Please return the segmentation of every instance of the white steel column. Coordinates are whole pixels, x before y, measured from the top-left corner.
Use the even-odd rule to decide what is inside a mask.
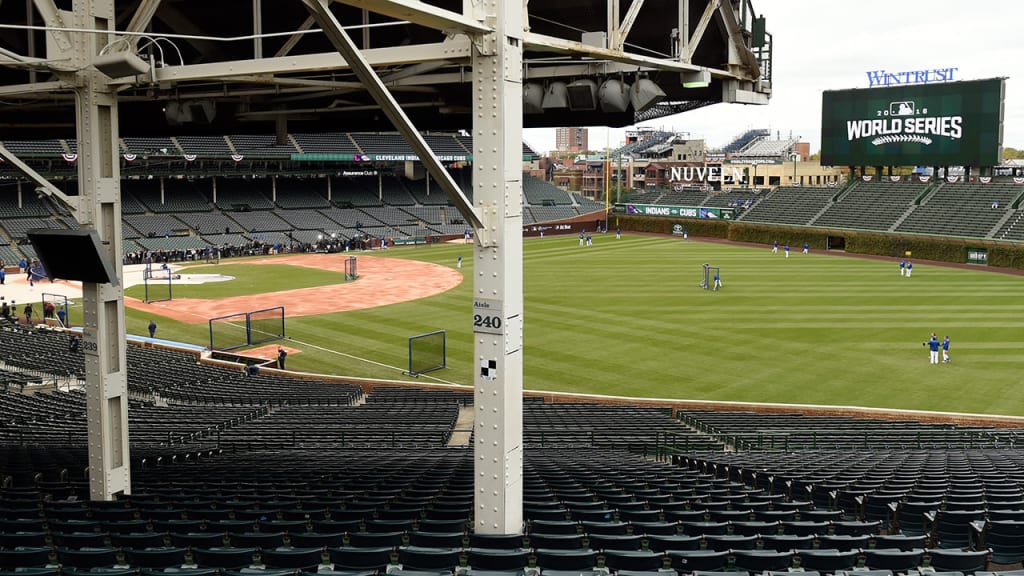
[[[482,220],[484,230],[478,232],[475,250],[473,295],[475,382],[475,480],[474,529],[479,534],[508,534],[523,531],[522,492],[522,391],[523,286],[522,239],[522,50],[524,2],[520,0],[485,0],[474,4],[475,18],[494,25],[495,33],[485,35],[473,51],[473,204]],[[481,242],[481,236],[494,242]]]
[[[130,464],[128,430],[128,405],[123,292],[119,282],[115,284],[83,283],[83,336],[82,347],[85,357],[87,403],[90,498],[94,500],[108,500],[119,494],[130,494]],[[106,76],[88,67],[94,57],[113,37],[100,34],[72,33],[81,86],[76,93],[79,192],[80,204],[75,215],[82,227],[95,228],[118,279],[122,278],[122,250],[117,109],[116,95],[109,88]],[[75,0],[73,7],[74,28],[113,30],[115,19],[114,0]]]

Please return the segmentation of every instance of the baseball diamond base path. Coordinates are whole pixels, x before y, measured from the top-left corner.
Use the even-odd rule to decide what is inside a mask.
[[[125,297],[125,306],[191,324],[205,323],[211,318],[284,305],[286,317],[306,316],[363,309],[415,300],[444,292],[458,286],[463,280],[462,274],[454,269],[437,264],[394,258],[388,258],[348,253],[332,254],[306,254],[271,257],[240,262],[249,265],[279,264],[338,271],[339,284],[216,299],[175,298],[165,302],[147,303],[138,299]],[[357,257],[359,278],[353,282],[343,283],[344,261],[352,255]],[[174,272],[187,272],[187,267]]]

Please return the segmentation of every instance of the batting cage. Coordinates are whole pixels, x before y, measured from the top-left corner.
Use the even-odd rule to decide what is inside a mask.
[[[264,343],[285,338],[285,310],[282,306],[259,310],[237,313],[209,319],[210,349],[214,350],[225,351]]]
[[[721,287],[721,280],[720,267],[712,266],[705,262],[702,266],[702,278],[700,286],[705,290],[718,291]]]
[[[416,375],[446,368],[446,330],[441,330],[409,337],[409,360],[408,375]]]
[[[69,303],[67,296],[59,294],[42,293],[42,306],[44,322],[62,327],[66,327],[68,323]]]
[[[357,265],[357,261],[355,256],[349,256],[344,263],[344,274],[345,282],[353,281],[358,278]]]
[[[147,263],[143,271],[143,277],[145,290],[144,297],[144,302],[149,303],[173,300],[173,283],[174,275],[166,265],[155,270],[152,263]]]
[[[284,306],[248,312],[249,344],[254,345],[285,338],[285,321]]]

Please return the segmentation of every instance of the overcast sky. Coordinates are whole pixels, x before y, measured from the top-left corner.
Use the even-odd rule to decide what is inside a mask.
[[[955,78],[962,81],[1007,76],[1004,112],[1004,146],[1024,149],[1024,0],[817,0],[752,0],[755,11],[765,16],[774,41],[773,97],[767,106],[720,104],[642,124],[648,126],[689,133],[694,138],[703,138],[711,148],[724,145],[748,128],[766,128],[810,142],[812,153],[820,149],[821,93],[825,90],[868,87],[867,70],[897,71],[956,67]],[[554,129],[526,129],[524,138],[538,153],[554,149]],[[604,149],[608,131],[602,127],[590,129],[590,148]],[[624,140],[623,130],[612,129],[610,137],[612,148]]]

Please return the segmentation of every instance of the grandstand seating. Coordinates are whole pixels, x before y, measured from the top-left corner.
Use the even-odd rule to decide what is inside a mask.
[[[199,157],[210,158],[222,158],[227,159],[233,152],[229,146],[225,136],[177,136],[174,139],[184,154],[193,154]]]
[[[332,202],[340,208],[352,207],[382,206],[383,202],[380,198],[378,176],[359,176],[355,177],[331,177]]]
[[[524,201],[526,205],[535,206],[547,206],[568,205],[572,205],[572,198],[564,191],[548,183],[531,176],[523,176],[523,182]]]
[[[305,134],[293,134],[292,136],[302,153],[307,154],[356,154],[360,152],[350,137],[349,133],[307,133]]]
[[[330,203],[326,198],[326,180],[320,179],[308,179],[281,177],[276,177],[276,203],[280,208],[289,209],[313,209],[330,208]]]
[[[211,569],[264,570],[398,570],[425,569],[449,574],[460,568],[517,571],[533,561],[543,570],[656,571],[667,564],[685,575],[701,570],[770,571],[796,567],[829,572],[857,569],[915,573],[919,567],[970,572],[988,568],[988,547],[994,562],[1021,562],[1021,521],[997,519],[1023,498],[1024,456],[1009,445],[1019,430],[832,416],[686,410],[675,417],[670,409],[582,403],[549,403],[534,397],[524,401],[524,534],[485,536],[468,531],[474,499],[473,450],[448,444],[461,406],[472,402],[474,393],[379,386],[366,396],[355,385],[266,375],[246,376],[238,370],[196,363],[195,354],[129,345],[127,352],[128,388],[138,397],[156,392],[166,405],[134,399],[130,402],[132,494],[108,503],[87,500],[84,391],[0,393],[0,472],[0,571],[49,566],[54,559],[66,572],[118,565],[151,576],[181,569],[187,560]],[[84,373],[83,354],[67,354],[67,333],[2,330],[0,340],[8,367]],[[960,535],[941,527],[941,514],[963,519],[956,506],[969,506],[980,497],[986,517],[972,524],[967,550],[925,547],[925,542]],[[899,494],[893,523],[860,520],[872,495]],[[643,457],[655,445],[675,448],[672,461]],[[937,510],[932,524],[914,509]],[[922,527],[919,540],[906,535],[913,525]]]
[[[234,212],[228,213],[228,216],[237,223],[237,226],[232,226],[231,231],[241,231],[251,233],[256,233],[278,231],[287,231],[292,227],[284,220],[279,217],[276,213],[263,211],[257,212]]]
[[[290,158],[291,154],[295,154],[300,151],[288,140],[282,144],[278,144],[276,136],[272,135],[262,134],[258,135],[231,135],[227,137],[232,144],[237,153],[247,157],[272,158]]]
[[[275,207],[269,199],[272,187],[272,181],[268,178],[217,178],[216,183],[216,200],[214,204],[217,209],[228,211],[271,210]]]
[[[797,187],[778,187],[750,209],[744,211],[737,219],[749,222],[761,222],[798,225],[806,225],[830,203],[832,196],[836,194],[837,190],[833,188]]]
[[[896,228],[896,232],[938,234],[950,236],[986,237],[1007,213],[1012,202],[1020,192],[1019,186],[1011,184],[991,184],[987,185],[938,182],[936,190],[930,193],[922,205],[916,207]],[[998,207],[993,207],[993,202],[998,202]]]
[[[831,205],[815,220],[810,223],[815,226],[837,227],[884,231],[889,229],[911,206],[915,198],[924,191],[924,185],[905,182],[864,182],[858,181],[847,188],[838,201]]]
[[[709,192],[694,188],[683,188],[678,190],[668,190],[661,194],[654,203],[659,204],[682,206],[692,206],[696,207],[703,206],[705,201],[709,196]]]
[[[138,233],[131,236],[129,232],[123,232],[125,237],[132,238],[176,236],[188,234],[188,225],[170,214],[147,214],[142,215],[125,215],[122,220]]]
[[[161,137],[123,137],[121,140],[122,147],[125,153],[130,153],[145,157],[148,156],[180,156],[182,152],[171,138]]]

